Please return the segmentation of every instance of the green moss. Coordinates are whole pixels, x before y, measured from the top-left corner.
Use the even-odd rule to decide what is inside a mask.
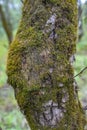
[[[9,50],[8,57],[7,66],[8,82],[14,87],[16,98],[20,107],[24,114],[32,130],[72,130],[74,129],[79,130],[83,130],[85,123],[84,118],[84,114],[80,105],[78,101],[78,96],[74,95],[77,94],[73,85],[74,80],[73,77],[73,69],[71,65],[69,60],[71,56],[75,53],[76,49],[76,41],[77,35],[76,37],[77,27],[77,6],[75,0],[67,0],[66,2],[63,0],[62,1],[54,0],[47,1],[46,6],[40,0],[34,1],[29,0],[25,0],[23,10],[23,14],[21,22],[15,39],[11,45]],[[51,127],[48,123],[48,126],[42,126],[36,118],[36,114],[37,112],[39,117],[45,111],[43,105],[50,101],[58,104],[59,109],[63,109],[59,107],[63,104],[62,99],[67,97],[64,106],[65,112],[63,112],[63,118],[61,118],[59,123],[56,124],[56,127]],[[53,25],[52,20],[51,22],[52,17],[56,17],[55,24],[55,31],[53,32]],[[50,23],[49,25],[49,21],[51,21]],[[56,35],[54,36],[54,32]],[[50,36],[53,35],[53,39],[52,36]]]
[[[26,29],[24,34],[23,32],[21,36],[20,34],[20,38],[24,40],[25,42],[27,38],[28,44],[27,42],[28,46],[27,44],[28,48],[30,45],[31,47],[34,46],[41,46],[42,42],[43,44],[42,38],[43,40],[43,35],[42,31],[38,31],[38,34],[37,31],[34,27],[29,27],[27,30]]]

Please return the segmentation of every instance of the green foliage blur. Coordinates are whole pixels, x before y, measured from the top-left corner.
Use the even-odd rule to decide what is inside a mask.
[[[82,15],[83,29],[83,36],[79,42],[78,41],[77,45],[76,60],[74,64],[75,71],[75,75],[77,74],[86,67],[87,67],[87,0],[86,0],[84,4],[82,6]],[[84,71],[84,72],[75,78],[79,87],[78,89],[79,91],[78,90],[79,94],[79,98],[81,99],[83,106],[87,105],[87,101],[86,97],[87,93],[87,70]]]
[[[5,32],[3,29],[3,27],[1,21],[0,22],[0,126],[2,129],[3,130],[29,130],[29,128],[26,121],[24,117],[20,111],[20,110],[14,97],[14,93],[13,89],[9,86],[7,84],[6,66],[7,55],[9,46]],[[87,21],[85,20],[87,16],[87,4],[85,5],[83,5],[83,12],[84,12],[82,16],[83,20],[83,26],[84,34],[82,38],[77,45],[77,53],[75,54],[76,60],[74,64],[75,71],[75,75],[79,73],[83,68],[87,66]],[[9,0],[10,4],[10,13],[11,21],[13,28],[14,32],[13,30],[14,35],[14,37],[20,20],[21,14],[21,10],[22,4],[20,0],[14,0],[12,3],[12,0]],[[82,102],[82,103],[87,105],[86,102],[87,104],[86,94],[87,96],[87,70],[85,70],[82,74],[75,78],[78,84],[79,88],[79,96]],[[5,11],[5,7],[4,5],[4,9]]]

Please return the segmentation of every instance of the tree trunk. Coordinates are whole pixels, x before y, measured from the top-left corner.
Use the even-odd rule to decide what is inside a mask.
[[[66,0],[68,1],[62,0],[25,0],[23,9],[23,13],[19,28],[15,39],[11,45],[9,50],[7,66],[8,82],[13,86],[15,91],[15,95],[21,110],[25,116],[32,130],[84,130],[85,124],[85,115],[78,98],[78,90],[77,85],[74,79],[74,74],[72,64],[74,60],[74,54],[76,50],[77,28],[77,0]]]
[[[6,19],[5,13],[4,12],[2,8],[2,5],[0,5],[0,13],[2,24],[7,36],[9,43],[9,45],[12,41],[13,37],[12,31],[12,27],[9,19]]]
[[[80,41],[84,33],[83,30],[83,26],[82,13],[82,5],[81,0],[78,0],[78,40]]]

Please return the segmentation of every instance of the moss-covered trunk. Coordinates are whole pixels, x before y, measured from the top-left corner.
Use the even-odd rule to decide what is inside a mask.
[[[11,45],[9,50],[7,66],[8,82],[13,86],[15,91],[15,95],[21,110],[24,114],[32,130],[84,130],[85,124],[85,120],[84,111],[83,111],[78,98],[77,86],[75,81],[73,75],[74,77],[72,64],[74,60],[74,54],[76,50],[77,28],[77,0],[25,0],[23,9],[23,13],[19,28],[15,39]]]

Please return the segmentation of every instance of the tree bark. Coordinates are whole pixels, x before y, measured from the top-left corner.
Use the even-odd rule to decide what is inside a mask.
[[[2,24],[7,36],[9,43],[9,45],[12,41],[13,37],[12,31],[12,27],[10,21],[6,19],[5,14],[2,8],[2,5],[0,3],[0,13]]]
[[[81,0],[78,0],[78,40],[80,41],[84,33],[83,29],[83,25],[82,14],[82,5]]]
[[[25,116],[32,130],[84,130],[85,126],[85,114],[82,108],[78,98],[78,90],[76,82],[74,78],[74,73],[72,64],[74,60],[74,54],[76,51],[77,29],[77,0],[66,0],[68,1],[62,0],[25,0],[22,14],[22,18],[15,39],[11,45],[9,51],[7,65],[8,82],[13,86],[15,92],[15,96],[22,112]]]

